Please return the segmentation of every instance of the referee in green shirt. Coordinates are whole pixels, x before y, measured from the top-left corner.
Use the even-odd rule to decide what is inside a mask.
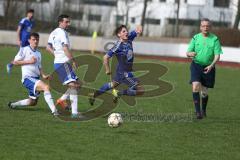
[[[197,119],[201,119],[206,116],[206,110],[208,99],[208,88],[214,88],[215,78],[215,66],[216,62],[220,59],[220,54],[223,54],[219,40],[217,36],[209,32],[211,28],[211,23],[209,19],[205,18],[201,20],[200,28],[201,32],[201,33],[196,34],[192,39],[189,45],[187,52],[187,57],[192,58],[192,62],[190,67],[191,73],[191,78],[190,82],[192,85],[192,90],[193,100],[195,107]],[[200,93],[201,95],[201,102],[202,108],[200,108]]]

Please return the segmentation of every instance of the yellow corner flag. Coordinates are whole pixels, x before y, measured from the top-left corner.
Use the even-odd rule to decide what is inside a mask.
[[[92,37],[92,42],[91,49],[91,53],[94,54],[95,49],[96,45],[95,42],[96,44],[97,32],[98,31],[94,31]]]
[[[97,37],[97,31],[94,31],[92,37],[94,39],[98,38]]]

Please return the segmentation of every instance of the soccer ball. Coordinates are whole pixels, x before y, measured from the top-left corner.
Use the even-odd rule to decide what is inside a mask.
[[[113,113],[109,115],[108,120],[108,125],[113,128],[119,127],[123,122],[123,120],[121,114],[117,113]]]

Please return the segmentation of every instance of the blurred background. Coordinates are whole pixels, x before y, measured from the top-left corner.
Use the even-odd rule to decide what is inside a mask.
[[[131,29],[135,28],[135,26],[140,24],[145,28],[142,36],[148,39],[152,39],[157,41],[165,37],[170,38],[180,38],[183,40],[188,39],[199,31],[199,23],[201,18],[209,18],[213,23],[213,30],[220,38],[223,44],[223,45],[239,47],[240,39],[240,35],[239,31],[240,27],[239,23],[240,19],[240,0],[0,0],[0,18],[1,22],[0,27],[1,30],[16,30],[18,24],[20,19],[25,16],[26,10],[31,8],[35,10],[35,21],[36,25],[33,31],[48,33],[57,26],[56,19],[59,14],[64,13],[70,15],[72,19],[70,33],[76,35],[91,36],[94,31],[97,31],[98,36],[111,37],[115,28],[120,24],[125,24]]]

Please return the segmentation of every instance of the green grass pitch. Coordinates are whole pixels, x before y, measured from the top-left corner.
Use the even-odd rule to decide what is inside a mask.
[[[223,67],[218,66],[217,70],[216,83],[215,89],[209,92],[210,97],[208,107],[208,117],[202,120],[198,121],[192,116],[193,108],[191,91],[191,87],[188,83],[189,77],[189,64],[168,62],[163,62],[155,60],[137,59],[138,62],[145,61],[159,63],[167,67],[169,70],[161,79],[168,81],[174,86],[174,90],[166,95],[162,96],[145,99],[137,99],[137,105],[134,107],[129,107],[122,100],[114,111],[115,112],[144,115],[153,115],[161,117],[170,115],[170,119],[162,119],[159,121],[150,121],[125,119],[124,124],[118,128],[112,128],[108,127],[106,117],[102,117],[86,122],[66,122],[52,116],[44,100],[43,95],[41,95],[37,106],[33,107],[28,107],[24,109],[10,110],[7,106],[8,101],[22,99],[27,97],[27,93],[25,89],[21,84],[21,76],[20,67],[15,67],[11,75],[7,75],[5,66],[16,54],[18,48],[1,46],[0,49],[0,87],[0,160],[22,160],[49,159],[53,160],[66,159],[91,159],[104,160],[108,159],[137,160],[152,160],[163,159],[170,160],[189,159],[201,160],[205,159],[218,160],[222,159],[227,160],[237,160],[240,156],[240,107],[239,103],[240,91],[240,69]],[[42,49],[43,68],[46,73],[51,73],[53,70],[53,58]],[[98,87],[108,80],[102,68],[102,73],[95,83],[90,84],[90,86]],[[83,97],[79,97],[79,110],[86,110],[89,106],[87,99]],[[175,115],[184,115],[182,120],[178,119],[172,122],[171,118]],[[60,96],[57,92],[51,91],[55,99]]]

